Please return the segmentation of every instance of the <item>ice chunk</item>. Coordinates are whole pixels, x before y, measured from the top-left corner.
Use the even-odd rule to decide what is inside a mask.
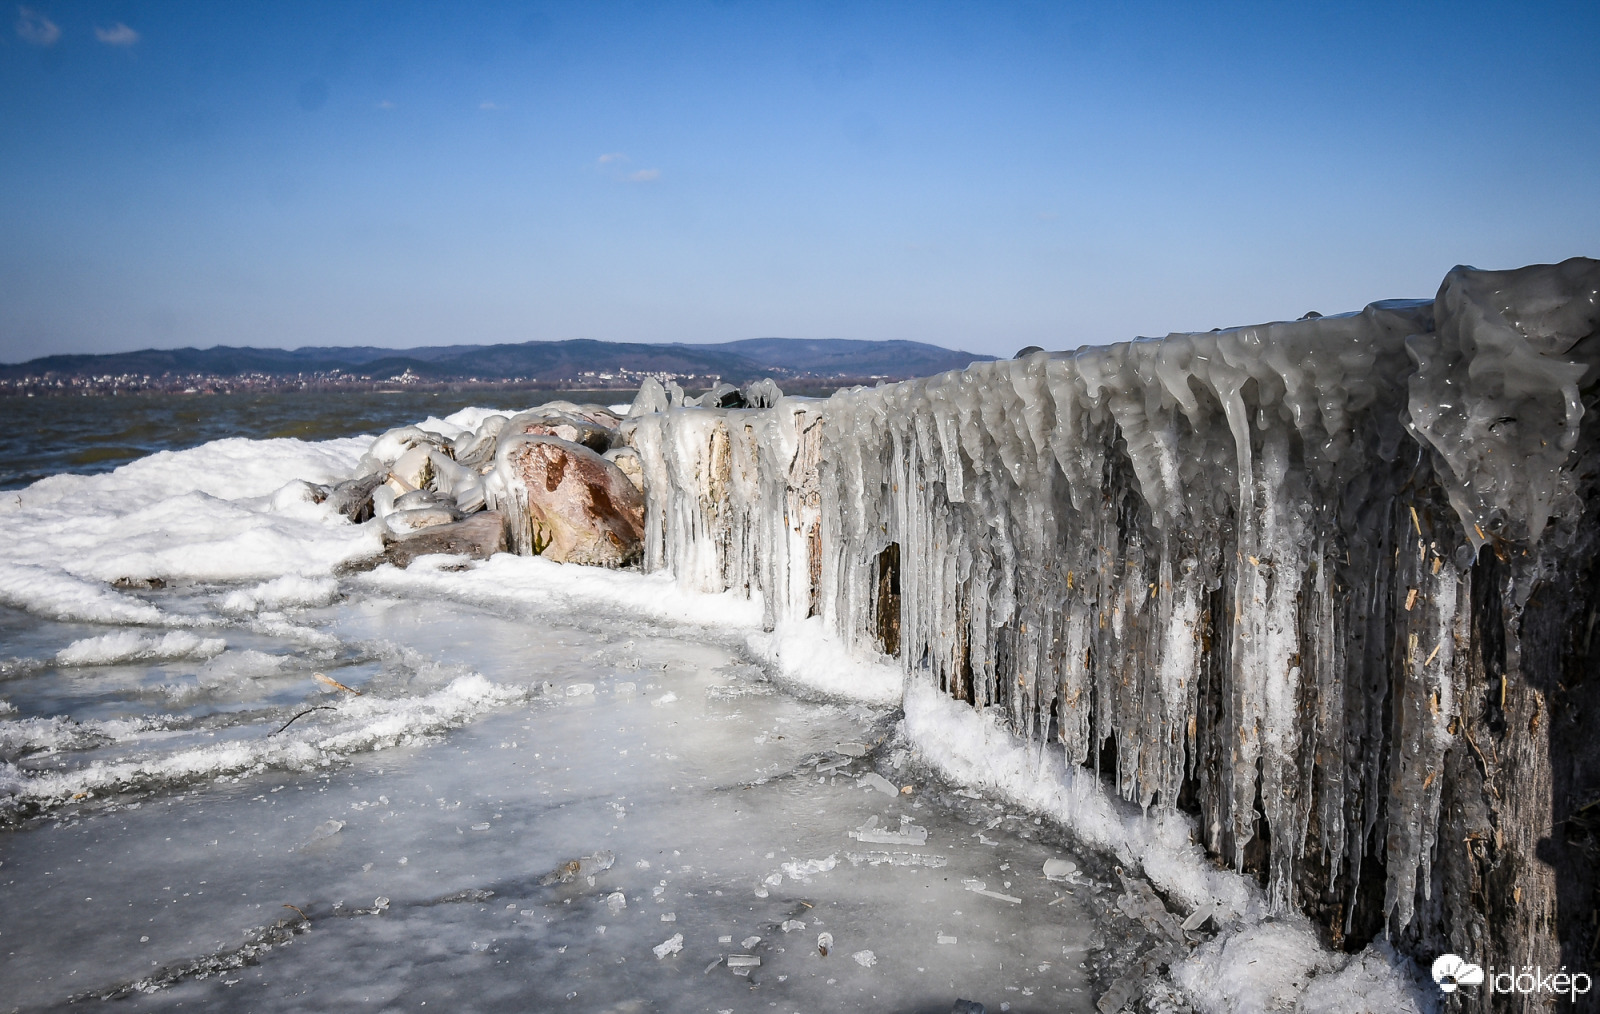
[[[675,954],[681,951],[683,946],[683,933],[675,933],[671,937],[652,948],[655,955],[658,959],[662,959],[671,954]]]
[[[568,883],[579,877],[592,877],[596,874],[611,868],[615,860],[614,853],[608,850],[602,850],[593,854],[568,861],[542,877],[539,882],[542,887],[557,883]]]
[[[1185,931],[1192,931],[1197,929],[1211,918],[1216,909],[1215,902],[1207,901],[1196,908],[1184,921],[1180,927]]]
[[[958,943],[958,939],[956,935],[940,932],[936,934],[936,943],[939,945],[953,945]]]
[[[864,744],[853,742],[841,742],[834,747],[835,751],[841,755],[853,758],[857,758],[864,757],[868,751],[868,747]]]
[[[575,683],[567,686],[565,692],[567,697],[589,696],[595,694],[595,684],[591,683]]]
[[[1069,880],[1073,878],[1077,871],[1077,864],[1070,860],[1055,858],[1050,858],[1043,865],[1043,875],[1052,881]]]
[[[861,853],[851,852],[846,854],[846,858],[853,866],[865,863],[871,866],[885,865],[900,866],[919,866],[931,868],[941,868],[947,865],[948,860],[945,856],[915,853],[876,851]]]
[[[801,860],[792,861],[781,865],[779,869],[793,880],[801,881],[817,874],[833,870],[837,864],[837,854],[831,854],[823,859]]]
[[[875,772],[868,772],[858,781],[858,785],[871,787],[892,797],[898,797],[901,793],[896,786],[885,778]]]
[[[965,879],[962,886],[970,892],[1014,904],[1021,904],[1021,899],[1016,897],[989,890],[985,881],[976,879]]]
[[[865,949],[855,952],[851,955],[854,961],[863,967],[871,967],[877,963],[877,958],[874,952],[869,949]]]
[[[758,956],[746,954],[729,954],[726,959],[727,966],[731,968],[746,968],[757,967],[761,965],[762,959]]]
[[[743,939],[740,943],[740,947],[745,950],[749,950],[756,946],[763,939],[757,935],[752,935]]]
[[[615,915],[627,907],[626,897],[622,891],[616,891],[606,896],[605,902],[609,910]]]
[[[863,843],[910,845],[922,845],[926,843],[928,833],[925,827],[908,823],[910,819],[902,817],[899,831],[888,831],[879,828],[879,818],[873,814],[861,827],[848,832],[849,836]]]
[[[801,920],[790,919],[783,921],[780,925],[780,929],[786,933],[803,930],[806,928],[806,922]]]

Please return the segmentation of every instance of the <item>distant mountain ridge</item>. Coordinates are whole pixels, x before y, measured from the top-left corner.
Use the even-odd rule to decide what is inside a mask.
[[[304,347],[293,350],[223,346],[99,354],[56,355],[0,366],[0,378],[192,375],[228,377],[246,375],[359,374],[379,379],[407,374],[428,381],[527,379],[576,382],[600,373],[625,374],[665,373],[681,376],[715,376],[736,384],[763,376],[817,379],[903,379],[947,371],[995,358],[918,342],[760,338],[715,344],[606,342],[586,339],[508,344],[436,346],[401,349],[366,347]]]

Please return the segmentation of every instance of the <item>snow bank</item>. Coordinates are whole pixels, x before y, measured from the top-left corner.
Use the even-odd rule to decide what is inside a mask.
[[[760,625],[761,603],[729,593],[718,595],[699,595],[685,592],[667,575],[651,575],[556,563],[540,558],[499,554],[466,570],[443,569],[460,563],[457,557],[422,557],[403,570],[388,564],[350,579],[355,588],[421,597],[443,597],[485,606],[531,605],[558,611],[578,611],[599,606],[609,611],[648,620],[738,629]]]
[[[822,693],[880,706],[898,704],[902,691],[902,675],[897,667],[860,658],[854,655],[837,639],[828,634],[820,618],[781,623],[774,632],[750,634],[746,641],[753,652],[768,660],[782,677]]]
[[[382,542],[375,526],[354,526],[328,508],[305,500],[306,482],[333,483],[348,477],[370,441],[357,438],[311,443],[291,439],[253,440],[230,438],[182,451],[164,451],[100,475],[58,475],[43,480],[0,501],[0,524],[8,533],[8,552],[0,562],[0,603],[54,619],[122,624],[189,626],[213,621],[175,616],[115,586],[143,587],[153,583],[271,581],[289,574],[326,580],[342,563],[379,553]],[[261,591],[269,603],[276,594],[279,608],[311,601],[291,591],[292,580]]]

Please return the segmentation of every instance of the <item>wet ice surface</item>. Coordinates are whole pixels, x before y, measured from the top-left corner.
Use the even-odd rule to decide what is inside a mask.
[[[958,996],[1013,1010],[1092,1011],[1088,963],[1110,887],[1048,882],[1040,872],[1047,859],[1094,860],[1045,842],[1049,830],[993,804],[934,790],[888,743],[896,713],[781,693],[733,642],[599,615],[495,614],[437,601],[356,598],[296,616],[279,634],[225,627],[227,650],[212,657],[65,669],[21,665],[3,684],[20,717],[67,714],[108,723],[121,715],[156,716],[164,728],[20,757],[22,771],[75,771],[88,761],[181,754],[202,740],[232,739],[268,765],[146,783],[137,795],[105,790],[47,811],[0,836],[0,974],[8,1008],[54,1007],[75,996],[125,992],[133,1009],[498,1008],[640,1011],[947,1011]],[[436,697],[468,678],[485,678],[498,696],[449,720],[423,714],[422,738],[361,739],[298,770],[261,746],[287,717],[318,705],[283,734],[326,745],[374,700]],[[39,659],[108,628],[44,624],[14,654]],[[220,662],[248,652],[283,661],[222,671]],[[310,678],[316,669],[365,694],[358,700]],[[187,678],[198,688],[186,698],[161,689]],[[416,718],[401,709],[371,722]]]

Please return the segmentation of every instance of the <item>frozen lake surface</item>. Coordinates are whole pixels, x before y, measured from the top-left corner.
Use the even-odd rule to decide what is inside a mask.
[[[1031,817],[942,787],[896,746],[892,710],[786,693],[736,640],[587,610],[491,609],[419,598],[357,594],[297,612],[282,634],[222,631],[230,647],[210,657],[60,667],[51,655],[104,629],[10,617],[14,657],[5,697],[20,714],[73,718],[20,726],[58,733],[54,747],[18,756],[21,771],[80,782],[94,796],[41,807],[0,838],[0,972],[10,1008],[49,1008],[76,996],[122,994],[134,1009],[536,1009],[690,1011],[948,1010],[958,996],[1020,1011],[1093,1010],[1089,965],[1098,925],[1092,901],[1112,884],[1052,883],[1039,872],[1049,858],[1096,866]],[[92,770],[138,763],[146,773],[129,792],[100,787]],[[200,611],[209,592],[148,596],[168,611]],[[876,817],[876,830],[925,843],[863,842],[849,835]],[[545,882],[572,859],[582,868],[567,881]],[[314,670],[362,693],[360,698],[314,679]],[[307,765],[278,739],[316,752]]]
[[[1116,1010],[1125,1000],[1142,1012],[1431,1010],[1412,966],[1376,944],[1356,956],[1330,952],[1304,917],[1271,915],[1258,885],[1209,861],[1187,816],[1141,813],[1060,749],[1016,737],[1000,716],[911,683],[893,660],[847,649],[814,617],[764,626],[759,600],[686,592],[670,574],[603,570],[502,553],[477,563],[437,555],[369,570],[382,547],[378,523],[350,524],[307,486],[350,478],[371,440],[225,439],[145,457],[101,475],[55,475],[0,498],[0,854],[0,1010],[47,1010],[106,996],[131,1009],[283,1010],[880,1011],[946,1013],[961,998],[1000,1012]],[[426,422],[446,435],[477,424],[487,409]]]

